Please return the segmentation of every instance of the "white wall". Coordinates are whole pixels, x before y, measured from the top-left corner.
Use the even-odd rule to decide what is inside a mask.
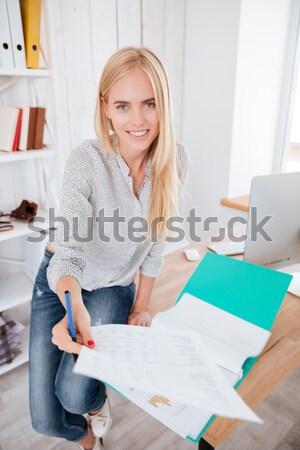
[[[249,193],[252,176],[266,174],[272,173],[278,128],[279,111],[282,101],[281,97],[290,25],[290,17],[293,0],[242,0],[239,30],[239,39],[237,61],[235,94],[234,115],[232,136],[231,157],[228,196],[233,197]]]
[[[231,216],[246,215],[219,205],[222,197],[233,197],[249,193],[251,180],[254,175],[272,172],[277,143],[283,87],[283,78],[284,74],[292,8],[293,0],[232,0],[228,1],[212,0],[188,0],[187,6],[183,125],[183,141],[189,146],[192,161],[189,186],[190,196],[187,200],[188,207],[196,207],[201,217],[218,216],[219,225],[223,226]]]
[[[294,105],[293,110],[293,117],[291,126],[290,141],[292,143],[300,143],[300,73],[299,66],[297,69],[298,71],[296,84],[295,97]]]
[[[213,215],[222,215],[221,223],[228,213],[219,206],[220,199],[227,195],[229,180],[231,140],[231,132],[233,124],[233,117],[235,82],[240,10],[240,0],[221,1],[217,0],[188,0],[187,5],[185,63],[184,88],[183,126],[183,141],[189,148],[192,162],[189,174],[190,181],[188,188],[190,194],[186,202],[188,208],[196,208],[197,214],[203,218]],[[201,224],[197,230],[202,229]]]

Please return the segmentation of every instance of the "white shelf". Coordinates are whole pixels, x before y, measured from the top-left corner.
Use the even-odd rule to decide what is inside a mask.
[[[7,220],[11,220],[11,224],[15,227],[13,229],[8,231],[0,232],[0,242],[3,242],[12,239],[33,234],[38,233],[38,231],[31,231],[28,227],[27,221],[25,221],[14,219],[7,218]],[[48,220],[43,223],[37,221],[34,227],[47,231],[50,227]],[[45,213],[38,211],[36,216],[45,217]],[[6,217],[3,217],[3,220],[6,220]]]
[[[5,76],[26,77],[48,77],[52,76],[52,72],[50,70],[44,69],[22,69],[6,68],[0,67],[0,76]]]
[[[1,375],[29,361],[29,326],[26,326],[25,329],[20,332],[19,336],[21,343],[20,347],[22,353],[15,358],[11,363],[0,366],[0,375]]]
[[[33,285],[32,281],[27,277],[25,273],[20,273],[8,277],[0,281],[0,311],[4,311],[19,305],[26,303],[31,300],[32,295]]]
[[[17,151],[14,151],[10,152],[0,151],[0,163],[14,162],[24,160],[34,159],[41,158],[46,158],[50,157],[55,156],[56,152],[55,150],[48,149],[44,149],[38,150]]]

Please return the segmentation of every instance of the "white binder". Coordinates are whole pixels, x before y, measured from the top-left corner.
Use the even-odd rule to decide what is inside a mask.
[[[23,30],[20,6],[19,0],[6,0],[10,29],[13,50],[14,64],[15,68],[27,68],[26,63],[25,48]]]
[[[0,68],[14,68],[14,63],[11,38],[8,15],[6,4],[6,0],[0,0]]]

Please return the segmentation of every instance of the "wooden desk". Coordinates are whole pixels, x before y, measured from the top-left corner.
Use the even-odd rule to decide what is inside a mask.
[[[222,199],[220,203],[225,206],[244,211],[248,211],[249,209],[249,195],[246,195],[238,197],[231,199]]]
[[[271,330],[272,334],[265,348],[254,366],[240,385],[237,390],[241,396],[251,408],[257,407],[300,362],[300,299],[294,295],[287,293]],[[175,252],[165,256],[165,263],[156,282],[150,311],[153,317],[157,312],[169,309],[174,303],[177,297],[199,262],[188,262],[181,249]],[[206,432],[203,437],[211,446],[216,447],[240,424],[239,420],[217,417]],[[198,249],[202,259],[207,250],[203,243],[190,245]]]

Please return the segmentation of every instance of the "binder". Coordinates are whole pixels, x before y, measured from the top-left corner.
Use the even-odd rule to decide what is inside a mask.
[[[27,67],[35,69],[39,68],[40,39],[41,6],[41,0],[20,0],[21,11],[22,15],[22,19],[24,34],[26,53],[26,59]]]
[[[203,300],[208,303],[264,329],[270,331],[287,290],[292,279],[291,275],[253,264],[212,253],[207,253],[197,267],[178,297],[176,303],[180,301],[183,295],[187,293]],[[247,358],[243,366],[243,376],[234,387],[236,388],[256,362],[257,358]],[[191,441],[198,442],[216,416],[212,416],[197,437],[186,437]]]
[[[0,0],[0,67],[5,68],[14,68],[14,63],[12,45],[10,31],[7,8],[6,4],[6,0]]]
[[[10,30],[13,52],[14,64],[15,68],[26,68],[25,49],[22,22],[20,8],[19,0],[6,0]]]

